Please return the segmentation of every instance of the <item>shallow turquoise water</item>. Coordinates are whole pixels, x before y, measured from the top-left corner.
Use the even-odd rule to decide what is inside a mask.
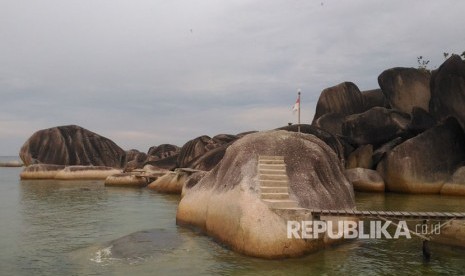
[[[380,240],[361,240],[349,242],[302,258],[270,261],[247,257],[234,253],[194,230],[175,226],[175,215],[179,197],[159,194],[145,189],[136,189],[105,187],[100,181],[19,181],[20,168],[0,168],[0,275],[219,275],[350,275],[406,275],[440,274],[459,275],[464,273],[465,250],[446,246],[432,245],[432,260],[428,263],[422,262],[421,243],[418,239]],[[358,209],[428,211],[465,211],[465,199],[460,197],[418,196],[394,194],[358,194],[357,199]],[[105,256],[108,242],[144,229],[152,233],[169,233],[161,248],[152,248],[147,252],[134,251],[131,257]],[[132,250],[145,241],[131,240]]]

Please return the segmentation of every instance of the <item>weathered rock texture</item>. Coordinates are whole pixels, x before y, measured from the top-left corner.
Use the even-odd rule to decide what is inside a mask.
[[[353,189],[343,174],[343,167],[334,151],[324,142],[312,135],[301,134],[285,131],[270,131],[247,135],[230,146],[220,163],[193,186],[185,187],[184,196],[180,202],[177,213],[177,223],[182,224],[190,224],[202,228],[209,235],[226,244],[236,251],[253,256],[273,258],[296,256],[322,248],[331,241],[320,239],[309,240],[287,239],[287,220],[271,210],[260,198],[260,189],[258,167],[258,155],[271,155],[284,156],[290,183],[290,194],[302,207],[328,209],[355,209]]]
[[[403,135],[407,130],[410,120],[409,115],[396,111],[380,107],[375,107],[363,113],[347,116],[342,126],[342,133],[349,138],[355,144],[360,145],[371,144],[373,145],[385,143],[398,136]]]
[[[121,173],[121,171],[117,169],[109,167],[99,166],[68,166],[61,170],[55,175],[55,179],[66,180],[105,180],[109,176],[116,174]]]
[[[380,175],[376,171],[368,169],[360,168],[356,168],[352,169],[349,169],[344,172],[349,181],[353,184],[354,190],[364,192],[385,192],[385,185],[384,181]]]
[[[233,135],[221,134],[211,138],[205,135],[198,137],[194,139],[189,141],[181,148],[178,159],[177,158],[178,167],[183,168],[189,168],[203,170],[208,170],[214,167],[221,159],[225,149],[228,146],[235,140],[239,137]],[[217,151],[207,156],[203,156],[214,149],[217,149]],[[223,146],[227,146],[222,149],[219,149]]]
[[[340,84],[323,90],[319,98],[316,108],[315,116],[314,117],[314,121],[319,118],[325,114],[333,113],[345,116],[360,113],[364,111],[364,99],[360,91],[356,85],[350,82],[345,82]]]
[[[97,134],[76,125],[70,125],[51,128],[38,131],[29,138],[22,147],[19,154],[25,165],[29,165],[38,163],[62,165],[84,165],[105,166],[109,167],[120,168],[124,165],[125,157],[125,152],[118,146],[110,140]]]
[[[465,159],[465,137],[463,131],[455,118],[450,118],[443,124],[430,129],[417,136],[402,143],[386,154],[385,158],[378,164],[377,170],[385,181],[387,189],[390,191],[412,193],[439,193],[443,185],[449,178],[456,169]]]
[[[413,68],[402,68],[398,67],[386,70],[378,76],[378,82],[382,90],[389,102],[392,108],[402,112],[410,114],[412,111],[413,107],[420,107],[427,111],[429,110],[429,102],[431,97],[430,88],[430,73],[425,70],[421,70]]]
[[[431,78],[431,99],[429,107],[430,108],[430,112],[438,121],[442,121],[451,116],[457,117],[463,129],[465,129],[465,63],[458,55],[454,55],[446,60],[437,70],[433,71]]]
[[[373,166],[372,156],[373,154],[373,146],[369,144],[361,146],[351,153],[348,158],[346,164],[346,168],[349,169],[356,168],[360,168],[371,169]]]
[[[442,187],[440,193],[446,195],[450,195],[465,196],[465,166],[462,166],[457,169],[452,176]]]
[[[65,167],[64,165],[60,165],[40,164],[33,164],[35,165],[26,166],[28,167],[24,168],[20,175],[21,180],[22,179],[54,179],[58,172],[64,169]]]

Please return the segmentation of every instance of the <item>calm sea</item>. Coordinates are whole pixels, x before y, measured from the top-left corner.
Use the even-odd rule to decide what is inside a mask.
[[[176,226],[175,217],[179,197],[159,194],[146,189],[106,187],[98,181],[19,181],[20,168],[0,168],[0,275],[308,275],[312,274],[321,275],[462,275],[465,271],[465,250],[453,247],[433,245],[431,262],[424,263],[421,252],[421,242],[418,238],[393,240],[357,240],[301,258],[271,261],[247,257],[237,254],[218,244],[206,236],[192,230]],[[356,195],[358,209],[429,211],[465,211],[465,197],[417,196],[393,194],[360,194]],[[2,157],[2,161],[13,159]]]

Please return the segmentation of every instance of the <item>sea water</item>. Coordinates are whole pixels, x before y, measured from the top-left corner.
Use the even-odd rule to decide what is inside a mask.
[[[0,275],[308,275],[312,274],[321,275],[412,275],[437,274],[460,275],[465,272],[465,249],[432,244],[432,255],[429,263],[423,260],[419,238],[391,240],[381,239],[352,241],[299,258],[280,260],[266,260],[248,257],[235,253],[194,229],[180,227],[175,224],[176,209],[180,196],[164,195],[145,189],[135,188],[105,187],[102,181],[21,181],[18,176],[22,168],[0,168]],[[356,193],[357,208],[371,210],[448,211],[465,212],[465,198],[432,195],[372,194]]]

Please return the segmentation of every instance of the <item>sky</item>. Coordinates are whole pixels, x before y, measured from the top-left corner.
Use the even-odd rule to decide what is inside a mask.
[[[301,123],[311,123],[321,90],[346,81],[354,82],[361,91],[378,88],[377,76],[385,70],[394,67],[417,67],[417,56],[430,60],[429,67],[433,70],[444,61],[443,52],[462,53],[465,49],[465,1],[385,0],[346,1],[328,0],[223,0],[0,0],[0,155],[17,155],[21,146],[37,130],[63,125],[76,124],[111,139],[124,149],[147,151],[149,147],[165,143],[180,145],[200,135],[233,134],[253,130],[267,130],[297,122],[297,115],[292,112],[299,88],[302,92],[301,107]]]

